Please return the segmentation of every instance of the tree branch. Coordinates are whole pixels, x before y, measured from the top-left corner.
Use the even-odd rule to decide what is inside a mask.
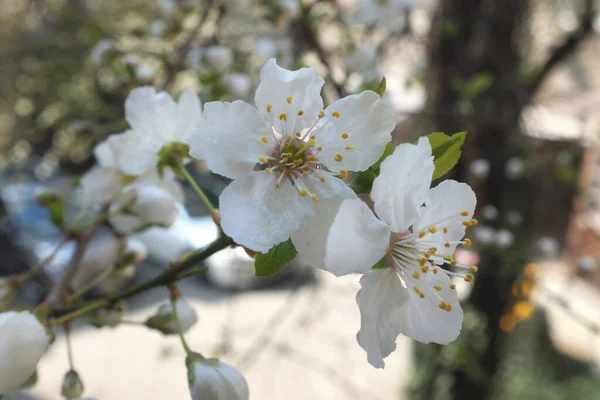
[[[586,0],[585,12],[582,16],[580,24],[578,28],[568,36],[566,40],[559,46],[555,48],[546,61],[540,68],[535,80],[530,84],[529,89],[530,98],[534,95],[554,67],[574,53],[579,46],[589,35],[593,29],[593,22],[595,14],[593,10],[593,0]]]

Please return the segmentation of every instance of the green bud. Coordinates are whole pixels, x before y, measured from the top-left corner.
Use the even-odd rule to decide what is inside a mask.
[[[179,171],[184,160],[189,157],[189,146],[186,144],[178,142],[173,142],[168,144],[161,149],[158,154],[158,162],[157,167],[159,175],[163,177],[165,168],[170,167],[173,171],[173,172],[179,176]]]
[[[63,382],[61,392],[63,396],[69,399],[78,398],[83,394],[84,390],[84,386],[78,374],[73,370],[69,370],[65,376]]]

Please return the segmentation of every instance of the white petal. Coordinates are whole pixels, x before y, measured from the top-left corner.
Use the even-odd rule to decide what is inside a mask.
[[[391,225],[393,232],[403,233],[420,218],[420,209],[427,197],[434,169],[433,159],[429,142],[426,137],[421,137],[417,145],[407,144],[400,144],[390,156],[385,159],[381,165],[380,174],[375,180],[372,187],[371,196],[374,202],[374,208],[379,218]]]
[[[423,343],[430,343],[447,344],[455,340],[461,330],[463,317],[463,313],[459,303],[456,290],[450,288],[451,282],[447,274],[438,269],[438,272],[434,274],[432,270],[426,273],[422,273],[418,280],[405,273],[401,275],[407,286],[410,301],[405,302],[397,315],[401,334]],[[451,312],[440,308],[441,300],[452,305]],[[415,285],[423,294],[423,299],[414,289]],[[433,287],[438,286],[441,292]]]
[[[140,188],[136,192],[137,199],[135,207],[136,214],[140,217],[145,224],[150,224],[168,227],[174,222],[178,212],[177,203],[170,192],[159,186],[151,185],[147,185]]]
[[[280,188],[276,188],[276,177],[263,171],[258,171],[247,174],[234,181],[224,190],[219,199],[220,207],[222,228],[227,235],[233,238],[235,242],[253,250],[265,253],[273,246],[286,240],[299,228],[302,218],[314,213],[314,201],[309,197],[301,197],[288,180],[282,180]]]
[[[128,96],[125,102],[125,116],[133,130],[139,133],[144,137],[157,138],[169,137],[174,129],[177,113],[177,105],[168,93],[164,92],[158,92],[152,87],[145,86],[133,89]]]
[[[207,360],[205,361],[197,361],[191,366],[192,370],[188,372],[190,376],[190,393],[192,400],[249,400],[249,394],[248,384],[242,374],[234,368],[220,361]]]
[[[337,276],[353,273],[365,273],[387,253],[390,235],[390,228],[375,217],[367,205],[355,196],[347,196],[346,201],[339,197],[317,202],[317,220],[305,221],[301,229],[292,236],[292,240],[303,259],[315,267],[327,270]]]
[[[429,191],[426,206],[422,208],[422,217],[414,226],[415,231],[424,230],[426,234],[421,240],[437,242],[441,244],[434,246],[438,248],[437,254],[446,255],[453,255],[457,245],[450,242],[459,241],[464,237],[466,228],[462,223],[471,219],[475,210],[476,202],[476,197],[474,192],[467,184],[457,182],[453,180],[445,180],[437,186]],[[437,229],[436,233],[432,233],[427,230],[431,225],[435,225]],[[463,216],[459,215],[465,210],[469,215]],[[450,243],[450,247],[444,247],[446,242]],[[444,228],[448,230],[444,234]]]
[[[37,364],[45,351],[49,343],[45,329],[30,312],[9,312],[0,313],[0,394],[5,394],[19,388],[35,371]]]
[[[180,96],[177,106],[177,111],[174,130],[170,142],[184,142],[186,137],[197,128],[202,114],[202,104],[199,97],[194,90],[185,90]]]
[[[383,368],[385,364],[383,359],[396,349],[396,340],[402,328],[402,320],[401,315],[403,306],[409,301],[408,291],[403,285],[394,268],[371,270],[360,279],[361,288],[357,294],[356,299],[361,315],[361,328],[357,335],[358,344],[366,351],[369,363],[378,368]]]
[[[95,166],[87,172],[81,177],[80,184],[82,192],[82,200],[86,203],[106,204],[114,197],[118,194],[122,186],[118,171],[113,168],[103,168],[99,166]]]
[[[105,167],[117,168],[125,174],[130,175],[139,175],[152,168],[155,168],[157,163],[157,154],[160,149],[160,143],[154,138],[150,136],[144,136],[132,129],[120,134],[112,134],[103,142],[96,146],[95,153],[99,164]]]
[[[290,136],[313,124],[324,105],[320,95],[321,89],[324,84],[324,79],[318,76],[314,67],[300,69],[296,71],[290,71],[278,66],[275,59],[269,59],[263,67],[260,74],[260,84],[255,94],[255,102],[262,117],[272,125],[280,133]],[[286,115],[286,120],[281,119],[282,114]],[[270,113],[266,108],[271,104]],[[302,115],[298,115],[300,110]]]
[[[183,333],[187,331],[199,320],[197,314],[193,307],[186,301],[182,297],[175,302],[177,313]],[[161,305],[158,310],[157,315],[172,315],[172,305],[170,302]],[[165,328],[173,332],[177,332],[177,327],[173,318],[165,324]]]
[[[244,102],[239,100],[232,103],[218,102],[211,102],[206,104],[202,119],[198,125],[198,129],[187,136],[187,141],[190,146],[190,155],[196,159],[206,160],[209,169],[218,174],[234,179],[243,174],[252,171],[258,162],[261,155],[271,155],[275,143],[269,126],[260,116],[255,108]],[[263,136],[267,138],[267,145],[262,141]]]
[[[317,146],[322,146],[323,150],[318,155],[320,161],[333,171],[338,171],[342,169],[357,171],[365,170],[378,160],[381,156],[387,143],[391,141],[391,134],[396,124],[394,112],[391,106],[382,100],[378,94],[372,91],[364,91],[359,94],[349,96],[335,102],[326,109],[326,114],[317,127],[316,142]],[[343,158],[342,162],[334,160],[339,153]]]

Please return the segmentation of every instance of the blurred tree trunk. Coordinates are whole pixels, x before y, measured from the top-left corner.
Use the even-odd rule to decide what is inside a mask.
[[[481,338],[473,338],[465,325],[461,346],[449,360],[442,348],[429,345],[416,347],[417,387],[413,389],[414,399],[483,399],[490,398],[495,376],[501,363],[503,341],[507,336],[499,328],[499,321],[510,303],[511,287],[520,274],[529,253],[527,247],[533,232],[536,183],[535,176],[509,180],[505,174],[505,165],[508,159],[528,151],[526,142],[519,140],[519,121],[523,107],[529,103],[543,80],[554,66],[574,51],[580,41],[590,31],[577,31],[564,44],[556,48],[546,62],[533,72],[525,73],[519,47],[527,33],[524,25],[531,5],[529,0],[441,0],[432,24],[429,48],[429,68],[427,78],[428,105],[426,111],[431,116],[432,130],[452,133],[467,130],[469,134],[462,159],[453,172],[452,178],[465,182],[470,181],[466,168],[474,159],[483,158],[490,162],[490,172],[486,181],[474,183],[479,205],[491,204],[497,207],[500,218],[508,211],[517,210],[523,217],[521,228],[515,235],[514,245],[507,251],[482,249],[480,265],[465,312],[481,321]],[[474,342],[485,343],[475,347]]]

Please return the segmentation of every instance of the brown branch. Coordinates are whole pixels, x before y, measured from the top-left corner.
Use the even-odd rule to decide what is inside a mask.
[[[573,54],[579,46],[589,35],[593,30],[593,23],[595,15],[593,8],[593,0],[586,0],[586,4],[585,11],[581,18],[581,21],[578,29],[571,33],[562,44],[554,49],[548,58],[540,68],[535,80],[528,86],[530,98],[534,95],[544,81],[553,69],[564,60]]]

